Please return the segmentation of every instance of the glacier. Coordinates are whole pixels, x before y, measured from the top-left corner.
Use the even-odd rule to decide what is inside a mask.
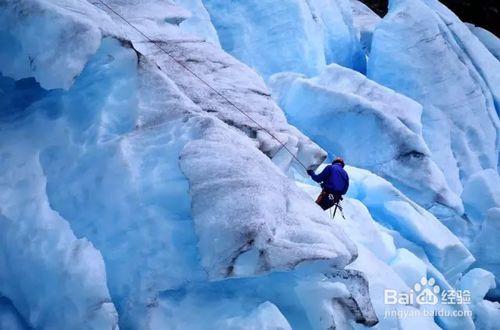
[[[389,13],[375,29],[368,67],[367,77],[418,101],[423,107],[422,117],[423,135],[431,150],[434,160],[443,171],[450,187],[458,194],[462,194],[464,181],[474,173],[483,169],[491,168],[498,171],[498,139],[499,122],[498,117],[500,76],[499,74],[500,64],[463,23],[446,8],[436,1],[408,0],[410,1],[391,1]],[[436,56],[440,57],[440,65],[435,65],[426,59]],[[469,109],[475,109],[473,115]],[[451,125],[443,125],[449,121]]]
[[[488,180],[498,181],[500,133],[499,124],[500,63],[471,31],[450,10],[435,0],[409,0],[405,1],[391,1],[389,12],[375,29],[367,71],[368,77],[417,101],[423,106],[422,116],[423,136],[431,151],[431,157],[443,172],[449,186],[465,202],[464,214],[454,214],[445,209],[435,207],[434,212],[473,249],[475,238],[481,230],[488,208],[496,206],[493,204],[472,207],[488,199],[488,191],[471,191],[478,176],[487,175]],[[439,57],[440,65],[434,65],[428,58]],[[483,216],[478,220],[477,207],[486,207],[480,212]],[[478,254],[478,263],[489,256]],[[500,275],[495,266],[491,270]]]
[[[102,0],[10,0],[0,3],[0,202],[0,329],[331,329],[389,328],[400,329],[493,329],[500,318],[497,283],[499,257],[496,244],[500,214],[497,165],[498,145],[482,139],[477,151],[481,164],[460,178],[459,190],[440,161],[443,156],[428,139],[428,102],[373,75],[380,59],[380,33],[393,26],[390,15],[381,20],[361,4],[343,0],[226,2],[213,0]],[[320,189],[306,176],[305,169],[322,168],[333,153],[345,156],[352,185],[334,220],[313,203]],[[484,135],[496,124],[495,64],[465,26],[440,6],[425,0],[424,5],[451,21],[472,54],[481,79],[471,82],[479,85],[487,102],[477,113],[488,121]],[[386,315],[385,290],[409,291],[422,278],[432,278],[443,289],[471,290],[471,304],[426,306],[417,304],[388,306],[396,315]],[[462,316],[402,317],[402,313],[419,313],[426,309],[462,312]],[[449,225],[454,220],[468,224],[463,233]]]
[[[369,169],[395,182],[400,189],[415,197],[417,201],[429,208],[436,204],[446,206],[460,212],[463,208],[460,199],[448,186],[443,174],[431,159],[429,149],[422,136],[422,128],[420,122],[421,106],[416,102],[368,79],[362,74],[332,63],[318,76],[308,79],[293,73],[281,73],[272,76],[269,83],[275,97],[280,105],[287,113],[291,122],[332,153],[345,156],[353,165]],[[321,121],[321,126],[314,125]]]
[[[24,219],[17,195],[32,196],[33,209],[24,209],[25,217],[38,220],[40,226],[60,228],[68,238],[62,239],[41,232],[39,244],[50,250],[55,244],[61,251],[61,257],[72,256],[75,264],[48,263],[43,257],[37,260],[48,268],[38,267],[37,282],[22,268],[34,264],[29,253],[12,265],[11,257],[2,261],[12,272],[2,274],[6,287],[0,292],[10,299],[30,326],[42,328],[58,325],[68,327],[115,328],[117,322],[116,305],[121,327],[153,327],[161,293],[178,290],[190,283],[207,283],[208,278],[246,277],[274,269],[293,269],[300,263],[318,261],[324,268],[343,267],[356,256],[355,246],[341,231],[330,226],[326,215],[314,208],[304,207],[306,213],[298,207],[304,203],[312,205],[312,201],[297,188],[289,195],[294,207],[287,211],[285,199],[279,208],[258,203],[246,206],[256,218],[255,222],[242,222],[242,227],[230,226],[222,234],[222,242],[234,232],[235,246],[230,255],[240,252],[242,257],[233,261],[225,255],[226,250],[198,249],[197,240],[202,248],[204,234],[213,247],[211,227],[207,228],[202,215],[191,217],[188,178],[196,188],[196,171],[191,163],[188,150],[196,153],[196,140],[220,142],[202,152],[216,161],[201,168],[220,173],[239,158],[243,160],[256,152],[255,177],[261,177],[265,173],[276,174],[285,191],[291,187],[287,176],[281,174],[270,158],[278,144],[252,122],[204,95],[203,86],[192,89],[193,82],[164,62],[164,57],[159,56],[152,63],[156,46],[141,45],[134,35],[126,41],[127,35],[106,36],[117,22],[101,19],[102,10],[94,18],[103,24],[94,35],[100,44],[92,56],[79,51],[54,57],[51,62],[63,66],[69,58],[83,68],[76,78],[72,70],[56,76],[39,74],[38,65],[27,67],[22,77],[8,71],[1,81],[11,90],[5,103],[19,108],[5,108],[5,146],[2,151],[3,166],[25,174],[10,173],[1,180],[29,180],[30,185],[19,184],[17,190],[7,189],[2,208],[4,235],[16,230],[25,235],[36,233],[36,223],[24,229],[13,225]],[[326,154],[294,128],[288,125],[257,75],[210,43],[199,44],[198,37],[186,41],[186,62],[195,61],[205,78],[227,76],[219,84],[250,109],[248,102],[261,103],[259,120],[283,139],[304,163],[319,164]],[[81,295],[59,295],[60,299],[72,299],[82,318],[61,319],[53,309],[64,303],[43,303],[44,291],[38,290],[40,296],[22,294],[32,291],[40,282],[59,293],[58,283],[69,289],[78,285],[64,282],[48,282],[47,278],[58,278],[57,272],[71,272],[66,281],[80,281]],[[30,26],[16,26],[17,16],[31,12],[35,21],[52,18],[40,14],[38,6],[45,6],[41,12],[50,11],[51,4],[37,2],[33,8],[6,7],[12,23],[2,33],[9,37]],[[67,32],[89,22],[61,7],[54,11],[65,23],[48,32],[65,39]],[[239,138],[244,140],[225,163],[218,161],[217,155]],[[280,226],[269,227],[269,234],[260,235],[260,228],[266,224],[270,211],[281,218]],[[153,24],[155,17],[149,18],[132,6],[124,6],[144,25]],[[226,220],[242,210],[237,209],[219,215],[215,224],[219,230],[228,225]],[[254,253],[270,259],[267,270],[251,264]],[[219,182],[214,180],[212,189],[231,192],[232,180]],[[3,238],[2,255],[15,254],[16,245]],[[239,89],[230,78],[235,72],[248,84]],[[77,43],[68,49],[89,48],[97,41],[89,37],[86,44]],[[31,102],[17,103],[27,88],[33,95]],[[206,195],[193,193],[193,202],[202,204]],[[266,190],[266,182],[251,181],[257,190]],[[19,52],[14,58],[21,63],[30,55]],[[254,235],[255,248],[247,247],[248,241],[242,239]],[[268,189],[270,200],[282,192]],[[17,293],[18,281],[29,287]],[[79,12],[86,10],[80,2],[73,9]],[[166,39],[170,30],[158,28]],[[26,129],[33,135],[28,139],[22,138]],[[89,4],[87,14],[99,10]],[[234,267],[234,273],[220,272],[230,267]],[[156,63],[171,70],[167,75]],[[41,254],[55,261],[55,254]],[[209,261],[221,259],[221,267]],[[134,41],[144,54],[133,48]],[[179,32],[179,45],[185,40]],[[178,164],[179,157],[183,158],[182,169]],[[88,289],[84,283],[95,283]],[[297,253],[283,254],[291,249]],[[94,319],[102,324],[89,323]],[[196,62],[196,56],[204,61]]]
[[[471,24],[466,24],[474,35],[478,38],[491,53],[496,58],[500,60],[500,42],[499,38],[492,33],[478,26]]]
[[[319,73],[325,65],[333,62],[365,72],[366,68],[366,61],[354,27],[349,0],[310,0],[277,1],[269,0],[231,1],[209,0],[203,2],[209,13],[214,26],[217,31],[222,48],[232,55],[254,68],[266,79],[271,75],[278,72],[291,70],[308,75],[313,75]]]
[[[399,292],[405,292],[415,284],[415,280],[427,276],[435,276],[441,288],[449,288],[455,283],[475,260],[467,249],[453,233],[444,226],[437,218],[414,203],[387,181],[366,170],[350,167],[347,170],[350,176],[352,185],[343,204],[345,218],[339,221],[347,234],[357,242],[359,257],[347,267],[364,273],[370,284],[370,296],[377,315],[383,315],[389,306],[384,303],[384,290],[397,288]],[[381,329],[396,328],[410,329],[417,328],[427,328],[431,329],[448,328],[474,329],[473,318],[442,317],[435,320],[428,318],[398,318],[382,317],[379,325]],[[311,180],[298,182],[312,197],[319,193],[319,188],[310,185]],[[422,306],[397,306],[396,311],[410,314]],[[445,255],[455,259],[446,261]],[[397,216],[391,216],[398,207]],[[481,302],[485,298],[479,293]],[[491,276],[491,272],[483,271]]]
[[[381,18],[376,14],[362,2],[357,0],[350,0],[351,7],[353,20],[353,25],[358,34],[358,38],[362,48],[366,56],[368,57],[370,53],[373,34],[374,29],[381,20]]]

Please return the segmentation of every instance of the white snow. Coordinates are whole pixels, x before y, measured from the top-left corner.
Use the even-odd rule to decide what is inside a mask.
[[[465,274],[460,280],[457,286],[459,289],[469,292],[471,296],[471,308],[476,315],[476,327],[479,329],[494,329],[497,327],[500,320],[500,304],[497,302],[492,302],[484,299],[485,296],[490,289],[494,289],[496,286],[495,281],[495,277],[492,273],[480,268],[474,268]]]
[[[388,308],[384,301],[384,289],[396,290],[399,292],[407,292],[409,288],[393,269],[380,260],[367,248],[363,246],[359,248],[359,256],[357,260],[348,267],[359,270],[365,274],[370,284],[370,297],[380,321],[378,328],[381,329],[440,329],[431,317],[403,317],[399,318],[394,316],[385,316],[386,309],[397,311],[401,313],[405,311],[409,314],[416,311],[415,306],[408,306],[396,305]]]
[[[426,276],[427,269],[426,268],[426,264],[412,253],[405,248],[397,249],[397,254],[390,264],[396,273],[403,279],[406,284],[410,287],[419,282],[422,277]]]
[[[286,319],[275,305],[267,301],[261,304],[246,317],[240,317],[230,318],[220,327],[231,328],[237,328],[253,330],[272,330],[276,329],[285,330],[291,330],[292,328]]]
[[[348,167],[347,171],[350,178],[350,186],[347,196],[359,200],[359,202],[348,200],[344,202],[346,206],[345,215],[357,221],[353,223],[348,222],[342,225],[349,237],[353,237],[355,242],[363,244],[376,254],[378,258],[389,264],[397,259],[397,254],[401,252],[394,247],[394,240],[383,238],[388,233],[393,236],[394,232],[424,251],[431,263],[448,279],[453,279],[465,270],[474,262],[474,258],[464,245],[433,215],[416,204],[385,180],[367,171],[353,167]],[[422,269],[420,263],[412,261],[411,266],[418,273]],[[373,219],[386,228],[387,233],[379,229],[375,224]],[[314,190],[307,189],[311,196],[315,194]],[[405,262],[411,262],[411,258],[406,258]],[[355,212],[348,209],[354,206]]]
[[[348,192],[349,196],[359,199],[370,211],[373,217],[389,228],[395,230],[406,239],[423,248],[431,262],[449,279],[462,272],[474,261],[473,257],[457,237],[429,212],[416,204],[396,189],[387,181],[364,170],[350,170],[350,176],[353,188]]]

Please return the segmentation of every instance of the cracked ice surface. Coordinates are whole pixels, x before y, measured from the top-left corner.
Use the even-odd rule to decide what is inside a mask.
[[[368,77],[414,99],[423,105],[422,117],[423,135],[430,148],[432,158],[442,170],[451,189],[458,194],[462,193],[464,183],[470,175],[483,169],[492,168],[498,170],[499,122],[498,118],[500,94],[500,64],[472,33],[452,12],[435,0],[409,0],[405,1],[391,1],[389,12],[375,29],[367,73]]]
[[[117,328],[164,329],[284,328],[305,329],[373,326],[378,320],[381,328],[472,328],[473,319],[384,319],[383,288],[406,290],[425,272],[446,288],[452,288],[474,260],[463,244],[433,217],[380,177],[365,171],[350,169],[354,183],[344,205],[348,222],[333,224],[290,177],[302,177],[303,170],[264,129],[240,113],[204,84],[190,76],[166,55],[96,1],[11,1],[0,3],[0,45],[0,170],[0,200],[0,326],[18,327],[90,329]],[[145,32],[175,58],[222,93],[280,139],[308,167],[317,167],[327,154],[291,124],[272,99],[261,77],[218,47],[212,7],[200,1],[112,0],[106,2]],[[325,21],[304,34],[319,45],[312,56],[320,61],[298,58],[305,67],[338,61],[350,66],[359,61],[356,37],[352,41],[350,14],[333,5],[328,12],[316,10],[326,4],[343,5],[345,1],[296,1],[280,5],[307,9],[295,16],[307,19],[309,23],[271,15],[278,23],[294,24],[302,32],[314,18]],[[346,93],[355,94],[383,119],[407,134],[408,144],[427,156],[425,144],[421,141],[418,105],[361,77],[353,86],[346,83]],[[459,284],[476,290],[474,310],[476,324],[494,324],[496,305],[482,298],[492,286],[491,274],[481,270],[468,272]],[[479,202],[465,193],[466,208],[488,218],[480,236],[490,243],[495,241],[497,210],[495,197]],[[471,177],[466,189],[471,193],[482,187],[495,194],[487,173]],[[422,200],[432,200],[439,191],[424,174]],[[383,101],[400,105],[403,110],[385,106],[386,116],[370,97],[380,94]],[[293,48],[295,34],[286,33],[275,40]],[[321,84],[334,85],[326,73]],[[483,246],[481,252],[495,258],[495,254]],[[405,310],[415,310],[418,306],[401,306]],[[294,44],[304,48],[307,39]],[[248,13],[256,16],[273,11]],[[349,70],[346,77],[358,77]],[[492,261],[484,257],[484,266]],[[477,283],[487,279],[487,286]]]
[[[492,263],[489,255],[479,248],[477,238],[483,227],[491,229],[487,215],[489,209],[495,207],[494,189],[488,187],[498,181],[500,134],[499,108],[500,92],[500,63],[470,30],[451,11],[435,0],[391,1],[389,12],[375,29],[367,73],[368,77],[416,100],[423,105],[422,118],[423,136],[431,152],[431,157],[442,171],[450,188],[462,198],[465,208],[465,217],[454,216],[440,207],[430,209],[475,252],[478,263],[498,275],[498,262]]]
[[[411,201],[387,181],[367,171],[352,167],[346,167],[352,182],[347,198],[343,201],[343,211],[344,219],[337,213],[335,220],[356,244],[358,252],[358,258],[346,268],[363,272],[370,285],[369,293],[375,312],[379,316],[380,328],[434,329],[447,328],[474,329],[474,323],[472,317],[438,317],[435,321],[434,317],[409,317],[397,318],[384,316],[387,310],[394,310],[403,313],[418,313],[422,306],[414,305],[386,305],[384,298],[384,290],[389,289],[407,293],[423,276],[434,277],[441,288],[460,288],[456,283],[457,279],[474,262],[474,258],[461,242],[435,217]],[[309,185],[310,180],[298,184],[314,198],[319,192],[319,188]],[[396,216],[393,208],[396,204],[405,209]],[[492,307],[484,310],[491,312],[492,318],[496,317]],[[483,304],[484,294],[477,299]],[[461,310],[464,306],[452,306]],[[437,305],[436,310],[445,307]],[[490,306],[485,300],[484,305]]]
[[[26,20],[46,24],[55,16],[60,20],[49,31],[39,30],[39,37],[49,41],[65,40],[65,47],[54,47],[52,57],[18,74],[4,69],[13,63],[2,63],[1,87],[10,95],[2,100],[2,166],[9,175],[2,178],[2,234],[9,235],[9,239],[2,239],[2,256],[12,256],[2,261],[11,272],[3,272],[1,293],[9,299],[28,325],[43,328],[55,324],[71,328],[114,328],[117,321],[115,306],[122,327],[153,328],[163,301],[175,290],[189,290],[189,282],[212,290],[206,272],[212,277],[247,276],[279,270],[292,271],[301,264],[343,268],[357,255],[354,246],[339,228],[329,227],[327,218],[270,159],[278,148],[277,143],[253,123],[207,92],[199,82],[186,80],[174,63],[166,63],[164,53],[140,40],[122,21],[89,4],[35,1],[16,7],[3,4],[2,17],[9,17],[8,24],[2,28],[3,41],[16,40],[19,49],[14,49],[12,59],[24,63],[28,56],[23,47],[33,25],[16,26],[18,15],[24,15]],[[253,113],[263,125],[281,138],[307,166],[315,166],[324,159],[325,153],[286,121],[280,109],[274,104],[261,79],[252,71],[210,43],[180,32],[175,23],[187,16],[182,10],[172,11],[166,23],[158,22],[161,12],[151,16],[133,3],[124,3],[118,10],[143,28],[150,27],[154,38],[178,37],[177,56],[231,97],[238,105]],[[237,309],[235,325],[245,320],[271,324],[280,311],[260,300],[251,316]],[[247,166],[248,180],[239,182],[262,194],[261,204],[250,201],[238,187],[238,177],[231,177],[238,167]],[[47,63],[64,67],[69,59],[75,63],[72,70],[46,76],[41,69]],[[38,233],[39,239],[19,257],[14,242]],[[207,205],[207,198],[218,194],[221,200],[234,199],[235,208],[226,212],[218,205]],[[210,241],[218,231],[228,244],[228,250],[218,251]],[[81,31],[92,31],[76,44],[64,31]],[[34,290],[41,282],[58,295],[54,297],[41,290],[34,294],[23,294]],[[37,202],[22,212],[20,195]],[[228,179],[199,182],[198,178],[218,174]],[[54,312],[63,305],[78,310],[78,314]],[[23,269],[38,264],[36,278]],[[231,225],[232,216],[241,211],[240,224]],[[253,249],[241,250],[253,234]],[[214,226],[203,222],[211,212]],[[61,282],[59,272],[73,274]],[[290,159],[280,166],[286,169],[292,164]],[[187,179],[178,164],[180,155]],[[204,183],[209,193],[199,193]],[[190,189],[194,211],[191,215]],[[298,302],[294,309],[304,309]],[[265,178],[274,179],[272,186]]]
[[[229,53],[248,65],[254,68],[266,79],[271,75],[278,72],[289,71],[299,72],[308,75],[314,75],[321,71],[325,65],[334,62],[361,71],[365,71],[365,60],[356,32],[352,23],[352,15],[349,0],[300,0],[284,1],[260,0],[238,1],[204,0],[203,2],[211,16],[212,21],[218,33],[221,46]]]
[[[368,57],[370,52],[373,32],[376,26],[382,19],[367,6],[359,0],[350,0],[351,8],[352,6],[353,24],[359,33],[360,42],[365,53]]]
[[[478,26],[471,24],[466,23],[467,26],[471,31],[498,60],[500,60],[500,39],[492,33]]]
[[[319,76],[309,79],[294,73],[283,73],[272,76],[270,80],[273,95],[287,114],[291,122],[332,153],[344,156],[351,164],[369,169],[395,183],[397,187],[423,205],[428,208],[434,205],[444,205],[458,211],[463,211],[463,206],[458,196],[450,190],[442,173],[431,158],[430,151],[423,138],[420,117],[422,107],[415,101],[374,82],[357,72],[332,63]]]
[[[275,269],[291,269],[302,261],[319,259],[330,260],[333,267],[342,268],[354,259],[357,251],[340,229],[328,222],[323,213],[316,207],[306,207],[310,202],[307,196],[301,191],[264,155],[256,150],[249,141],[235,132],[210,129],[198,140],[190,142],[184,149],[181,155],[181,166],[190,183],[190,190],[193,201],[193,215],[200,243],[203,264],[210,277],[218,278],[226,276],[249,276]],[[217,159],[212,156],[219,153]]]

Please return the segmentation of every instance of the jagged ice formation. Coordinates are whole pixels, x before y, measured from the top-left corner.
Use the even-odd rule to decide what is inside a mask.
[[[143,329],[238,329],[343,329],[367,327],[410,329],[425,328],[493,328],[500,318],[499,305],[483,297],[495,297],[493,273],[498,273],[498,253],[494,248],[498,224],[498,169],[493,165],[498,147],[487,138],[471,153],[482,165],[465,169],[458,190],[453,172],[442,166],[440,150],[428,141],[427,100],[376,78],[384,28],[391,28],[391,14],[380,23],[366,8],[345,0],[240,2],[183,0],[102,1],[58,0],[7,0],[0,4],[0,210],[0,328]],[[441,288],[461,288],[473,291],[472,305],[447,306],[439,304],[432,308],[474,312],[472,317],[384,318],[384,289],[405,292],[424,276],[433,277]],[[345,154],[347,162],[366,169],[348,167],[352,185],[343,204],[346,220],[331,219],[312,202],[318,191],[289,151],[308,168],[317,168],[327,157],[326,151]],[[482,78],[476,81],[487,102],[478,112],[486,119],[485,137],[495,124],[496,76],[488,71],[495,64],[465,26],[432,1],[418,3],[454,22],[454,31],[463,41]],[[466,216],[474,223],[475,237],[458,237],[439,221],[444,208],[453,219]],[[361,136],[373,137],[381,148],[377,162],[364,156],[375,146]],[[395,306],[398,311],[418,312],[422,305]],[[152,39],[148,40],[109,9],[111,8]],[[243,115],[205,82],[250,116]],[[323,131],[314,128],[317,119],[323,121]],[[185,66],[204,81],[193,76],[181,66]],[[416,81],[427,83],[425,75]]]

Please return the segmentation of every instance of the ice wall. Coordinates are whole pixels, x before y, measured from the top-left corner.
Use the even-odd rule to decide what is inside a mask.
[[[457,194],[461,194],[465,181],[475,172],[489,168],[498,170],[499,122],[500,64],[472,33],[452,12],[435,0],[424,1],[418,0],[391,1],[389,12],[378,25],[374,33],[371,54],[368,66],[368,77],[414,99],[423,105],[422,121],[424,138],[429,146],[433,159],[443,172],[449,185]]]
[[[0,297],[0,328],[4,329],[19,330],[24,330],[29,328],[17,311],[10,300],[4,297]]]
[[[483,270],[471,271],[459,281],[474,259],[461,242],[431,215],[382,178],[363,170],[349,169],[353,182],[345,207],[346,222],[332,222],[294,180],[305,180],[304,170],[267,131],[273,133],[307,168],[315,168],[326,158],[326,152],[289,123],[257,72],[226,53],[214,10],[225,3],[210,1],[105,1],[110,6],[156,41],[152,44],[100,2],[28,0],[3,2],[0,9],[0,98],[0,218],[0,326],[15,328],[127,329],[286,328],[302,329],[359,328],[380,323],[379,328],[462,328],[494,324],[498,316],[496,305],[483,299],[492,287],[491,274]],[[391,180],[421,204],[438,202],[461,209],[430,159],[420,131],[420,105],[345,68],[331,64],[320,76],[309,79],[283,73],[282,91],[297,79],[325,96],[324,108],[339,96],[352,112],[376,119],[376,124],[392,132],[383,144],[390,152],[383,155],[395,169]],[[315,45],[314,56],[301,58],[294,65],[323,70],[330,61],[359,69],[359,47],[344,1],[277,2],[261,11],[245,12],[252,21],[231,16],[234,33],[262,21],[262,32],[241,34],[265,41],[263,30],[271,28],[261,14],[273,14],[276,24],[292,24],[299,33],[278,35],[265,50]],[[383,289],[407,290],[422,275],[434,276],[441,286],[475,289],[474,318],[384,319]],[[480,238],[492,243],[486,247],[477,245],[478,267],[494,267],[497,209],[496,191],[488,171],[470,178],[464,192],[465,208],[486,217]],[[478,190],[489,190],[491,199],[481,201],[465,196]],[[257,41],[240,44],[253,60]],[[381,136],[377,127],[360,125],[359,131]],[[408,178],[415,175],[424,187],[412,185]],[[334,140],[324,139],[326,148],[338,148]],[[299,20],[276,15],[277,8]],[[277,69],[263,62],[255,69]],[[418,310],[420,306],[399,306],[401,310]],[[245,4],[229,4],[216,13]],[[242,114],[228,100],[254,119]],[[186,68],[203,80],[187,74]]]
[[[365,61],[356,32],[352,24],[352,15],[349,1],[343,0],[318,0],[306,1],[302,0],[286,1],[234,1],[204,0],[205,5],[210,15],[218,34],[221,45],[226,51],[256,70],[266,79],[274,73],[285,71],[293,71],[311,75],[317,74],[325,65],[333,62],[365,72]]]
[[[319,76],[310,79],[291,73],[274,75],[269,81],[273,94],[287,114],[291,122],[332,153],[343,156],[348,163],[369,169],[393,182],[403,191],[427,208],[437,205],[444,205],[461,213],[463,208],[459,197],[450,190],[442,173],[431,159],[430,151],[423,139],[420,121],[421,106],[414,101],[368,79],[360,73],[331,63]]]
[[[210,129],[199,140],[188,142],[181,155],[181,166],[190,183],[190,191],[193,199],[192,211],[198,234],[203,265],[211,278],[218,278],[232,276],[250,276],[276,269],[281,270],[289,270],[305,260],[327,260],[334,268],[343,268],[354,259],[357,253],[353,243],[345,236],[340,228],[328,222],[323,212],[315,207],[308,207],[310,199],[290,181],[277,167],[266,165],[271,160],[254,148],[251,143],[235,132]],[[214,158],[214,153],[220,156]]]
[[[258,120],[259,126],[229,105],[202,82],[189,77],[183,69],[155,45],[147,42],[119,18],[100,7],[88,3],[31,1],[19,6],[8,3],[0,7],[7,24],[1,30],[3,46],[15,41],[13,50],[2,64],[1,132],[2,178],[1,234],[5,236],[1,245],[2,265],[0,294],[10,301],[25,323],[36,328],[65,327],[79,329],[125,328],[162,329],[169,323],[162,323],[175,308],[162,308],[168,301],[178,299],[178,291],[194,296],[232,290],[239,299],[229,299],[234,305],[239,300],[250,301],[230,314],[213,314],[213,323],[228,326],[250,323],[267,326],[310,323],[305,311],[309,307],[298,300],[287,310],[284,286],[269,294],[249,292],[254,275],[286,271],[290,280],[308,279],[311,286],[322,279],[321,273],[342,268],[356,257],[356,248],[340,229],[329,225],[328,220],[282,171],[296,165],[281,156],[279,168],[271,160],[281,145],[264,130],[270,130],[283,141],[306,166],[317,166],[325,157],[325,152],[287,122],[283,114],[273,101],[261,79],[250,69],[225,53],[216,45],[184,32],[177,24],[189,18],[189,13],[171,3],[164,7],[160,1],[108,3],[138,26],[149,31],[153,37],[174,53],[178,60],[230,97],[234,103]],[[37,37],[54,46],[50,59],[23,66],[39,48],[30,48],[33,32],[39,25],[50,26],[50,30],[38,29]],[[241,276],[241,284],[233,287],[212,280]],[[45,66],[63,68],[70,59],[74,66],[51,75],[45,74]],[[196,309],[188,304],[175,307],[180,316]],[[250,200],[239,187],[254,194],[263,193],[260,202]],[[346,320],[353,319],[346,305],[336,312]],[[223,295],[209,295],[205,302],[216,305]],[[313,299],[330,305],[329,297],[309,296]],[[220,204],[207,203],[207,197],[220,196]],[[342,292],[350,299],[350,290],[366,284],[361,282]],[[20,62],[21,74],[6,69]],[[234,200],[234,209],[224,207],[223,201]],[[369,320],[357,318],[358,323],[377,322],[373,317]],[[370,312],[370,302],[364,299],[363,308]],[[213,239],[227,243],[221,250]],[[81,30],[82,38],[71,38]],[[271,190],[267,179],[274,180]],[[240,225],[235,221],[240,211]],[[246,177],[238,176],[245,169]]]
[[[496,206],[491,200],[491,190],[479,188],[485,181],[498,182],[498,154],[500,140],[499,121],[500,65],[498,61],[468,28],[449,10],[438,2],[433,0],[391,1],[389,12],[374,31],[371,55],[368,64],[368,77],[414,99],[423,105],[422,118],[423,136],[431,151],[431,157],[443,172],[450,188],[464,200],[466,220],[452,215],[446,210],[434,208],[434,212],[475,251],[476,240],[489,208]],[[481,264],[498,275],[498,268],[487,261]],[[475,253],[478,260],[490,258],[480,253]]]
[[[359,36],[360,42],[365,53],[368,57],[370,52],[373,32],[376,26],[381,20],[381,18],[362,2],[358,0],[350,0],[352,11],[353,21],[353,25],[358,32]]]
[[[478,26],[471,24],[466,23],[470,30],[499,61],[500,59],[500,42],[499,38],[492,33]]]
[[[384,299],[384,292],[388,289],[400,292],[409,292],[422,277],[435,278],[440,288],[444,289],[465,288],[456,283],[465,271],[464,279],[477,278],[474,272],[470,273],[466,270],[475,261],[471,254],[453,233],[449,230],[435,217],[414,203],[387,181],[367,171],[350,166],[346,168],[351,180],[348,196],[342,203],[343,213],[338,211],[334,219],[356,243],[359,256],[348,268],[363,271],[370,284],[370,297],[380,321],[378,326],[382,329],[435,329],[446,328],[474,329],[477,325],[486,324],[500,315],[491,302],[484,300],[484,295],[490,283],[479,288],[478,281],[468,287],[477,295],[477,303],[485,309],[472,307],[475,314],[479,309],[491,315],[484,318],[485,323],[474,318],[424,315],[423,309],[439,310],[444,309],[459,311],[469,310],[469,305],[445,305],[438,304],[429,306],[417,304],[395,305],[387,304]],[[312,184],[311,179],[298,183],[313,199],[320,192],[320,188]],[[398,313],[407,313],[407,317],[398,317],[387,313],[389,310]],[[492,274],[481,269],[482,278],[492,277]]]
[[[211,19],[202,1],[203,0],[178,0],[174,1],[190,12],[190,14],[188,18],[180,23],[179,25],[184,31],[203,37],[208,41],[216,45],[220,45],[218,36],[216,31],[211,21]]]
[[[101,36],[101,32],[97,26],[88,20],[89,16],[104,23],[111,22],[108,16],[86,2],[70,1],[57,1],[52,3],[44,1],[5,2],[1,4],[0,19],[3,23],[0,33],[2,44],[9,46],[4,48],[1,54],[0,67],[2,74],[18,80],[22,78],[34,77],[44,89],[63,88],[68,89],[89,58],[99,47]],[[65,43],[64,40],[71,40],[75,43]]]

